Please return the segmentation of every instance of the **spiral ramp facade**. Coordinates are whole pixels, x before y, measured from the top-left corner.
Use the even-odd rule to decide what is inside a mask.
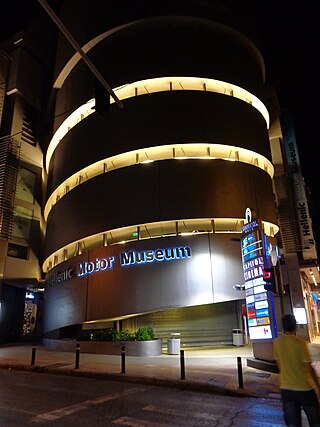
[[[262,221],[267,235],[274,238],[278,229],[272,182],[273,171],[268,132],[270,117],[264,102],[264,66],[260,53],[248,37],[215,18],[210,7],[192,16],[189,1],[178,8],[162,6],[162,14],[129,7],[124,16],[115,8],[112,15],[99,1],[89,14],[89,3],[74,17],[72,0],[61,9],[61,19],[81,45],[83,50],[108,82],[122,105],[97,84],[90,70],[61,36],[58,44],[54,82],[55,104],[53,134],[46,153],[46,200],[44,208],[46,223],[45,245],[42,268],[46,276],[44,331],[48,337],[62,337],[79,328],[119,327],[129,329],[151,324],[159,337],[166,337],[171,332],[180,332],[188,344],[223,342],[231,341],[231,330],[241,324],[241,301],[245,294],[234,289],[234,284],[243,283],[240,242],[245,210],[249,206]]]

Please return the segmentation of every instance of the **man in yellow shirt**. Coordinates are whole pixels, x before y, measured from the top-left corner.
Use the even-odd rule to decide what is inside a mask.
[[[273,343],[274,357],[277,362],[279,369],[279,380],[285,421],[287,426],[294,427],[302,427],[301,414],[301,407],[305,412],[310,426],[315,427],[320,427],[320,407],[318,397],[320,394],[320,384],[315,370],[312,364],[312,359],[306,341],[296,336],[296,320],[294,314],[286,314],[282,319],[283,331],[283,335],[279,336]]]

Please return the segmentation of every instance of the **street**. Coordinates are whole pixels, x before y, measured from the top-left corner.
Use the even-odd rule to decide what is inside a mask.
[[[130,426],[135,427],[190,426],[214,426],[279,427],[284,426],[280,400],[231,397],[150,385],[131,384],[122,382],[57,375],[46,374],[0,369],[0,426],[25,426],[35,424],[39,426]]]

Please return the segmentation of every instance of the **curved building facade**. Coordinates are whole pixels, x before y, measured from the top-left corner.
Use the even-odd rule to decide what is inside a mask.
[[[234,289],[235,284],[243,283],[240,239],[246,208],[251,207],[262,222],[267,235],[272,239],[278,230],[272,182],[273,170],[268,131],[270,119],[264,100],[264,65],[259,51],[245,34],[229,26],[223,9],[196,2],[183,1],[183,6],[155,2],[154,6],[136,7],[130,1],[125,11],[100,2],[83,2],[81,10],[74,11],[75,1],[66,1],[61,10],[61,19],[112,89],[115,98],[98,85],[92,71],[62,36],[58,44],[53,92],[55,96],[53,131],[46,153],[46,199],[44,209],[46,224],[45,246],[42,267],[46,275],[44,331],[48,336],[60,333],[66,328],[111,326],[118,321],[118,327],[131,329],[143,325],[152,325],[158,336],[164,337],[170,332],[180,331],[190,343],[200,342],[229,341],[232,329],[241,326],[240,302],[245,294]]]

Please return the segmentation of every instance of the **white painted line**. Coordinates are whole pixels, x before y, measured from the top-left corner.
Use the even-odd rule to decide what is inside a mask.
[[[99,397],[95,399],[91,400],[87,400],[74,405],[72,405],[45,413],[41,414],[37,416],[31,421],[34,422],[52,421],[86,409],[92,406],[99,404],[122,397],[127,395],[134,394],[146,390],[142,388],[134,388],[132,389],[126,390],[122,392],[117,393]]]
[[[114,424],[123,425],[133,427],[162,427],[166,426],[167,427],[169,425],[166,423],[160,423],[162,424],[157,423],[153,423],[149,421],[146,421],[128,417],[121,417],[111,422]]]
[[[143,408],[144,412],[145,411],[155,412],[163,414],[181,416],[197,418],[205,419],[206,420],[216,421],[219,419],[218,418],[208,413],[189,411],[177,411],[173,409],[169,409],[159,408],[153,405],[149,405]]]
[[[0,412],[4,411],[12,411],[16,413],[16,412],[25,414],[30,415],[36,415],[36,413],[35,411],[31,411],[20,409],[16,407],[9,407],[1,405],[0,406]]]

